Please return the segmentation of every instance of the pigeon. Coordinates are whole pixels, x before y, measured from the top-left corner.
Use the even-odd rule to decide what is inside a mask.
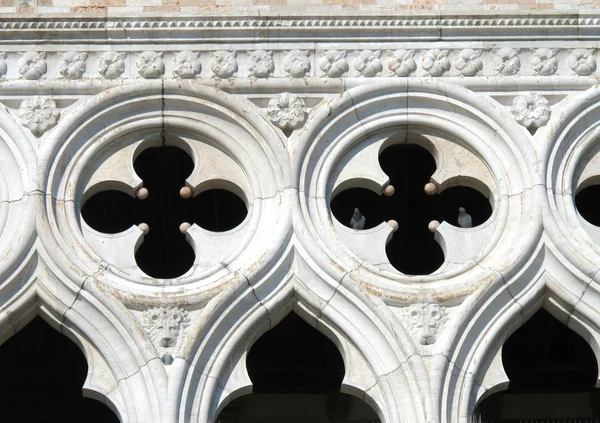
[[[459,209],[458,221],[458,225],[462,228],[469,228],[473,227],[473,223],[472,218],[468,213],[467,214],[465,208],[461,207]]]
[[[365,218],[361,213],[359,209],[360,208],[355,208],[354,211],[353,215],[350,221],[350,225],[353,229],[357,230],[361,230],[364,228],[365,224]]]

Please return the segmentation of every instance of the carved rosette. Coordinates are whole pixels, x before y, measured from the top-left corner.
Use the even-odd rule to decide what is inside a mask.
[[[421,347],[429,346],[435,343],[439,337],[438,334],[443,331],[444,326],[448,319],[448,314],[445,308],[437,304],[412,304],[402,310],[402,319],[405,326],[416,344]]]
[[[172,306],[166,307],[153,307],[143,312],[143,326],[150,338],[163,363],[170,364],[173,360],[173,352],[175,348],[180,343],[186,328],[190,325],[190,319],[187,311],[181,308]]]
[[[363,50],[354,61],[353,65],[358,74],[367,77],[372,77],[377,76],[381,72],[383,68],[382,64],[380,60],[381,56],[381,51]]]
[[[431,49],[421,59],[421,66],[423,70],[427,72],[430,76],[437,77],[441,76],[450,69],[450,63],[448,58],[449,50],[445,50]]]
[[[494,70],[497,74],[500,74],[505,76],[509,76],[517,74],[520,70],[521,64],[519,56],[521,50],[506,47],[498,50],[493,56]]]
[[[308,50],[291,50],[286,56],[283,63],[284,67],[284,71],[291,76],[295,78],[301,78],[306,76],[309,74],[311,67],[309,56],[310,54]]]
[[[306,120],[306,106],[302,98],[296,96],[288,93],[282,93],[270,100],[268,105],[267,112],[272,123],[279,128],[285,131],[291,131],[302,127]]]
[[[551,110],[548,100],[542,95],[535,93],[527,93],[524,95],[518,96],[514,98],[511,110],[516,121],[531,131],[533,131],[547,123],[550,118]]]
[[[165,71],[165,66],[163,60],[163,52],[145,51],[144,52],[137,54],[137,58],[136,63],[138,73],[140,77],[147,79],[155,79],[159,78],[163,76]]]
[[[0,52],[0,77],[4,76],[7,72],[8,68],[5,60],[6,58],[6,52]]]
[[[46,60],[47,56],[45,52],[27,51],[29,52],[19,53],[18,71],[22,78],[30,80],[37,80],[47,73],[47,65]]]
[[[182,51],[173,57],[174,67],[173,72],[174,76],[184,79],[189,79],[194,78],[200,74],[202,69],[202,65],[200,59],[200,52]]]
[[[98,71],[101,76],[106,79],[110,80],[119,78],[123,73],[125,69],[125,63],[126,53],[120,52],[107,51],[98,53]]]
[[[66,79],[73,80],[80,79],[86,71],[86,62],[88,55],[86,52],[80,53],[74,51],[72,52],[58,53],[59,62],[58,65],[58,72],[60,76]]]
[[[389,52],[390,56],[387,66],[390,71],[390,75],[395,75],[399,77],[405,77],[411,75],[417,68],[416,62],[414,58],[415,54],[415,50],[405,50],[401,49],[393,52]]]
[[[467,77],[475,76],[479,71],[483,70],[483,63],[480,57],[482,53],[482,50],[464,49],[455,57],[454,62],[454,67],[464,76],[469,76]]]
[[[559,49],[540,48],[538,49],[532,49],[531,52],[533,56],[531,63],[532,69],[534,74],[538,74],[543,76],[547,76],[552,75],[557,71],[558,67],[558,63],[557,56],[559,52]]]
[[[592,74],[596,69],[596,61],[594,55],[596,50],[592,49],[574,49],[569,55],[567,61],[570,69],[580,76],[586,76]]]
[[[267,78],[273,76],[274,68],[273,51],[257,50],[250,53],[248,57],[247,61],[249,76],[253,76],[257,78]]]
[[[349,66],[346,57],[347,53],[346,50],[339,51],[337,50],[327,50],[319,60],[318,64],[320,69],[323,72],[322,76],[326,76],[334,78],[338,78],[343,76],[348,72]]]
[[[36,137],[40,137],[44,133],[56,125],[60,115],[54,100],[44,97],[36,96],[25,99],[21,103],[18,113],[22,124],[30,130]]]
[[[220,78],[229,78],[234,77],[237,73],[238,69],[237,58],[236,60],[237,52],[235,51],[218,50],[220,51],[211,52],[211,60],[210,65],[213,76]]]

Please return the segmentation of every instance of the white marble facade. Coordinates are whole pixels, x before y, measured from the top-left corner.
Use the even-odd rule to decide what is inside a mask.
[[[131,17],[39,17],[0,19],[0,343],[9,338],[37,314],[80,344],[90,368],[83,392],[108,404],[123,422],[212,422],[227,403],[252,389],[245,365],[246,353],[254,341],[292,310],[336,342],[344,359],[346,373],[341,390],[365,399],[386,423],[467,423],[480,397],[504,388],[508,380],[499,355],[503,341],[541,306],[586,339],[600,358],[600,229],[584,221],[573,204],[576,191],[600,182],[600,50],[600,15],[531,14],[443,16],[414,14],[379,16],[235,16],[139,18]],[[137,267],[134,254],[148,228],[135,226],[109,237],[88,227],[80,217],[81,202],[91,194],[116,185],[131,195],[144,196],[143,182],[131,167],[133,158],[162,135],[168,144],[181,146],[197,164],[187,183],[191,196],[218,184],[236,191],[248,207],[248,217],[235,229],[218,235],[194,225],[182,227],[197,253],[193,268],[177,279],[152,279]],[[378,152],[391,143],[424,142],[438,163],[429,188],[437,192],[464,182],[488,196],[494,210],[488,222],[475,228],[459,228],[444,222],[430,226],[445,253],[444,265],[430,275],[407,276],[392,268],[385,254],[385,245],[394,234],[394,221],[361,232],[341,225],[330,213],[329,201],[340,187],[364,186],[382,195],[390,182],[377,163]]]

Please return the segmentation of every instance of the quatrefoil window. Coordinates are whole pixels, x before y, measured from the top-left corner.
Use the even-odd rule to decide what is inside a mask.
[[[447,141],[438,145],[445,145],[447,163],[453,161],[455,175],[441,173],[445,179],[442,185],[428,185],[437,191],[425,193],[425,185],[431,183],[434,173],[439,179],[440,173],[430,149],[435,151],[435,147],[421,136],[417,143],[382,142],[368,143],[364,152],[354,153],[353,159],[343,161],[337,177],[337,184],[330,205],[332,213],[339,223],[349,228],[354,209],[358,208],[366,219],[364,229],[355,232],[361,233],[373,231],[385,221],[399,226],[387,242],[385,251],[390,264],[400,272],[413,275],[429,274],[440,268],[445,260],[445,251],[430,230],[432,221],[446,222],[460,231],[471,231],[488,221],[493,211],[484,184],[468,176],[469,172],[457,172],[458,165],[467,163],[476,156],[463,157],[467,150],[453,146]],[[459,207],[464,207],[473,219],[473,229],[458,229]],[[383,174],[378,177],[376,168],[378,163]],[[445,245],[445,248],[461,248],[461,245]],[[376,237],[371,240],[356,242],[379,242]],[[387,187],[389,183],[394,189],[394,193]],[[428,149],[417,144],[430,145]]]
[[[172,278],[180,276],[189,270],[195,261],[195,251],[186,238],[186,232],[190,224],[195,224],[207,231],[222,232],[235,228],[246,218],[247,212],[246,204],[239,196],[228,190],[220,188],[205,189],[194,196],[191,188],[186,186],[186,180],[194,170],[194,162],[188,153],[177,146],[164,146],[146,148],[134,159],[133,170],[143,182],[143,188],[138,188],[135,198],[119,189],[119,182],[113,181],[106,186],[110,189],[99,190],[87,199],[81,209],[83,220],[94,230],[104,234],[119,234],[137,224],[144,233],[143,242],[136,244],[135,259],[140,269],[148,275],[157,278]],[[208,186],[220,186],[213,183]]]

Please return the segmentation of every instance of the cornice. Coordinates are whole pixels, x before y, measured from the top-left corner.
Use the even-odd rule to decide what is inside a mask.
[[[223,37],[239,41],[258,42],[275,38],[285,41],[304,40],[310,35],[311,41],[360,40],[379,39],[383,36],[389,41],[414,40],[433,40],[448,41],[457,40],[484,41],[525,39],[529,40],[550,39],[583,40],[600,40],[600,14],[576,13],[486,13],[451,15],[431,13],[320,15],[237,14],[227,15],[195,15],[183,16],[179,14],[156,16],[145,15],[127,16],[88,14],[72,15],[22,15],[4,16],[0,21],[0,40],[10,43],[39,39],[45,42],[55,39],[68,43],[87,41],[118,42],[131,39],[141,41],[151,37],[154,43],[163,39],[202,38],[203,42],[223,41]],[[19,38],[15,40],[14,30],[19,30]]]

